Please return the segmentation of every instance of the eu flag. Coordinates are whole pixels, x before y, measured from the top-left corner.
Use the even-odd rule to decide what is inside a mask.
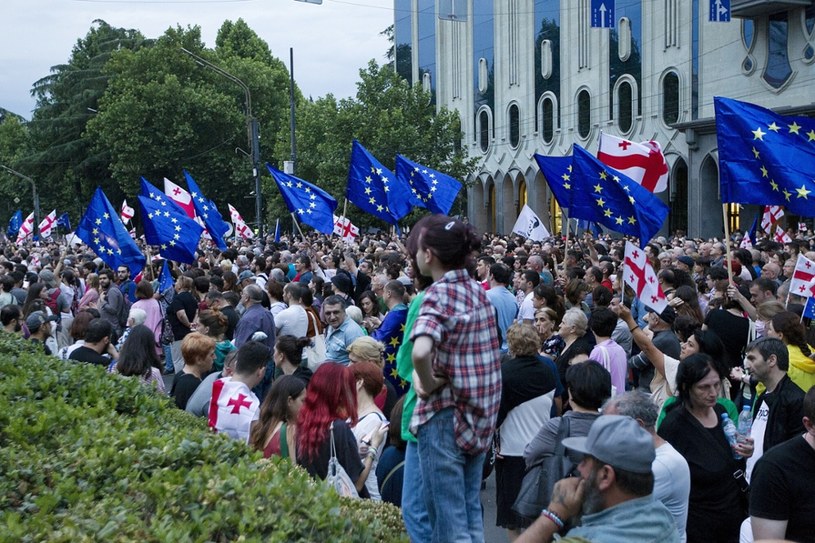
[[[413,197],[413,205],[425,208],[434,213],[448,215],[458,194],[462,187],[461,183],[455,178],[412,161],[401,155],[396,155],[396,174],[398,179],[410,186]]]
[[[371,155],[358,141],[354,140],[352,150],[346,193],[346,197],[362,210],[390,224],[396,225],[399,220],[410,212],[411,208],[412,193],[409,186],[400,180]]]
[[[11,239],[16,237],[22,225],[23,221],[22,210],[17,210],[12,216],[9,222],[7,229],[7,237]]]
[[[168,262],[165,258],[162,262],[162,268],[158,278],[159,292],[164,293],[168,289],[173,287],[174,281],[168,265]]]
[[[558,157],[535,154],[534,157],[540,168],[551,191],[561,208],[568,209],[570,205],[572,184],[572,157]]]
[[[815,138],[815,119],[800,117],[786,117],[755,105],[715,96],[715,103],[721,202],[732,203],[785,206],[788,211],[801,216],[815,216]]]
[[[185,170],[183,171],[197,216],[201,218],[208,233],[219,249],[223,251],[227,249],[223,236],[229,229],[229,225],[224,221],[222,216],[213,202],[205,197],[197,184],[188,172]]]
[[[385,376],[393,385],[399,396],[407,391],[408,383],[403,379],[399,377],[396,365],[396,355],[403,339],[404,334],[404,330],[408,309],[404,304],[399,304],[388,311],[378,328],[371,333],[371,337],[384,344],[385,348],[383,355],[385,364],[384,369]]]
[[[575,145],[572,158],[573,180],[569,210],[570,217],[594,221],[616,232],[638,237],[641,244],[647,243],[660,229],[668,214],[668,208],[658,197],[626,176],[602,163],[580,146]]]
[[[56,225],[63,228],[67,231],[71,231],[71,224],[69,214],[65,212],[59,216],[56,221]]]
[[[139,199],[142,224],[144,228],[146,241],[151,245],[159,246],[159,253],[166,258],[185,263],[193,263],[195,259],[195,253],[203,230],[201,226],[175,205],[162,206],[160,202],[140,195]]]
[[[165,195],[165,193],[153,185],[143,177],[141,177],[141,190],[140,195],[149,198],[154,201],[163,208],[169,208],[174,211],[179,211],[183,212],[182,208],[171,199]]]
[[[283,197],[288,209],[302,222],[312,227],[316,230],[330,235],[333,231],[333,213],[337,206],[337,201],[329,194],[315,185],[291,175],[285,173],[267,164],[268,169],[275,181]]]
[[[110,203],[104,194],[101,188],[97,188],[76,230],[75,235],[85,242],[109,267],[115,269],[119,266],[124,266],[129,269],[131,276],[135,277],[144,267],[146,260],[119,217],[119,213]]]

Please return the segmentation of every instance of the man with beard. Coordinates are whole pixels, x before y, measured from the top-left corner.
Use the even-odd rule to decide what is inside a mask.
[[[551,502],[532,526],[517,539],[517,543],[550,542],[555,534],[563,529],[565,523],[573,520],[581,514],[580,525],[569,530],[560,541],[570,543],[589,541],[608,543],[650,542],[654,541],[678,543],[679,539],[672,515],[661,502],[654,500],[652,495],[654,480],[652,469],[655,453],[652,437],[631,418],[618,415],[602,415],[595,421],[586,437],[566,438],[562,444],[572,452],[584,456],[578,467],[580,476],[560,480],[554,487]]]

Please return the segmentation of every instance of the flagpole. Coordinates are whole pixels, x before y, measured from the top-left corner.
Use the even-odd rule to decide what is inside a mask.
[[[725,235],[726,257],[728,277],[728,283],[733,284],[732,255],[730,245],[730,230],[727,212],[727,203],[723,203],[722,206]]]
[[[344,200],[343,209],[340,221],[340,225],[344,227],[344,222],[346,217],[347,205],[348,201],[347,196]],[[342,238],[344,237],[340,235],[341,239]]]
[[[301,229],[297,220],[296,219],[295,215],[292,211],[291,216],[295,225],[303,240],[304,241],[306,241],[306,238]]]

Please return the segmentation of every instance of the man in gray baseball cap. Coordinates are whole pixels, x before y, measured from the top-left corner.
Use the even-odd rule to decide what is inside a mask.
[[[608,543],[663,542],[678,543],[679,539],[672,516],[661,502],[654,500],[652,495],[654,479],[651,468],[655,455],[652,437],[631,418],[617,415],[602,415],[594,422],[587,436],[567,438],[562,442],[572,453],[584,456],[578,467],[581,476],[563,479],[555,485],[550,504],[532,526],[517,539],[517,543],[550,542],[555,533],[562,531],[565,523],[574,521],[582,513],[579,526],[570,529],[560,541],[566,542],[587,541]]]

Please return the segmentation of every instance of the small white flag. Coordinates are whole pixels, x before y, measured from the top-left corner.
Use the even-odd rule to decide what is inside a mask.
[[[533,241],[541,241],[551,236],[542,221],[528,205],[524,205],[511,232],[517,234]]]
[[[661,314],[668,305],[668,301],[662,290],[652,266],[647,261],[645,252],[627,240],[625,251],[625,265],[624,282],[631,287],[642,302],[656,313]]]
[[[775,241],[786,244],[792,242],[792,239],[783,228],[779,225],[776,229],[774,237]]]
[[[771,206],[764,206],[761,224],[762,230],[769,234],[772,230],[772,226],[776,224],[784,214],[783,207],[776,205]]]
[[[182,208],[187,215],[191,218],[195,218],[195,210],[190,193],[178,185],[166,178],[164,178],[164,193],[175,202],[178,206]]]
[[[39,233],[41,239],[48,238],[51,236],[51,232],[57,221],[56,214],[56,210],[51,210],[53,211],[43,218],[38,227]]]
[[[789,292],[794,295],[805,297],[809,297],[813,296],[812,284],[815,279],[815,261],[811,260],[800,254],[799,253],[793,274],[791,278]]]
[[[25,239],[33,233],[34,221],[34,213],[32,212],[26,218],[23,222],[18,232],[16,243],[18,246],[22,245]]]
[[[127,205],[126,198],[122,204],[120,212],[120,217],[123,224],[127,224],[135,215],[135,209]]]
[[[348,217],[339,217],[333,214],[334,226],[333,233],[341,237],[345,241],[351,243],[359,234],[359,229],[352,223]]]
[[[250,227],[245,222],[237,209],[230,204],[228,204],[231,219],[237,233],[245,239],[254,239],[254,234]]]
[[[659,143],[653,140],[640,143],[637,143],[610,135],[602,132],[597,156],[598,160],[622,173],[653,193],[659,193],[667,190],[669,174],[669,168]]]

